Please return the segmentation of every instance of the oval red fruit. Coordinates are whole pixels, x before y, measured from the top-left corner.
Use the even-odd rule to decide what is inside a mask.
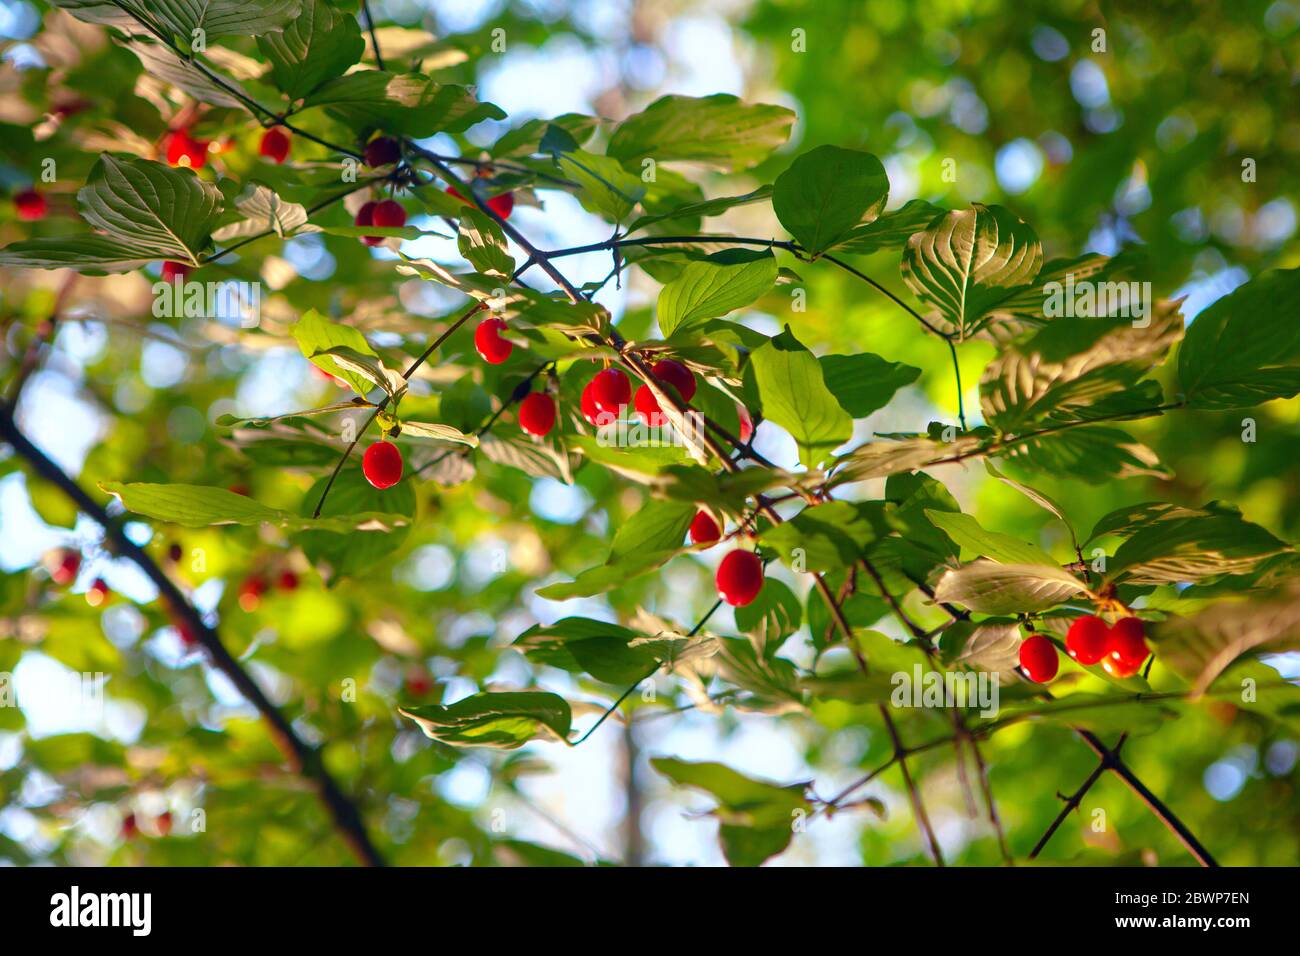
[[[501,332],[507,327],[504,320],[494,317],[483,320],[476,328],[474,338],[476,350],[488,364],[499,365],[508,359],[514,348],[513,343],[501,337]]]
[[[242,583],[238,595],[238,602],[242,610],[249,612],[255,611],[260,604],[261,598],[267,587],[266,579],[259,575],[252,575]]]
[[[407,217],[405,209],[396,200],[388,199],[376,203],[372,212],[372,224],[379,227],[392,228],[400,227],[405,225]]]
[[[29,221],[36,221],[44,218],[48,210],[48,203],[46,198],[34,190],[30,189],[19,192],[13,196],[13,200],[17,216],[20,220]]]
[[[638,415],[645,424],[652,427],[663,427],[666,422],[666,418],[660,409],[659,404],[647,385],[642,384],[638,387],[634,395],[633,404]]]
[[[739,437],[741,442],[748,443],[753,435],[754,428],[753,421],[748,411],[744,406],[738,405],[737,407],[739,423]]]
[[[598,411],[618,415],[623,407],[627,405],[631,398],[631,386],[627,376],[621,369],[607,368],[596,375],[589,386],[592,390],[592,402]]]
[[[123,839],[131,839],[137,836],[139,832],[139,828],[137,819],[134,813],[128,813],[122,820],[121,831]]]
[[[297,589],[299,585],[299,579],[297,574],[293,571],[289,569],[282,570],[277,579],[277,586],[280,590],[287,591],[292,591]]]
[[[750,604],[757,597],[764,583],[762,563],[753,551],[737,550],[729,553],[723,558],[717,570],[716,577],[717,590],[721,598],[730,605],[738,607]]]
[[[165,811],[157,818],[156,825],[158,831],[161,836],[166,837],[171,833],[173,825],[173,819],[170,811]]]
[[[1109,654],[1102,659],[1101,664],[1104,671],[1113,678],[1122,679],[1134,676],[1138,673],[1140,666],[1136,665],[1130,666],[1118,661]]]
[[[1088,665],[1095,664],[1105,656],[1107,650],[1109,629],[1101,619],[1092,615],[1084,615],[1074,620],[1069,627],[1065,640],[1066,649],[1072,658],[1081,664]]]
[[[96,578],[87,592],[85,596],[88,604],[93,607],[97,607],[105,603],[109,595],[109,588],[106,582],[101,578]]]
[[[699,511],[690,525],[689,536],[692,543],[697,544],[712,544],[721,538],[721,530],[715,520],[708,512]]]
[[[363,457],[363,473],[371,485],[378,489],[385,489],[395,484],[400,480],[403,470],[403,461],[401,453],[397,446],[387,441],[380,441],[369,446]]]
[[[56,560],[50,569],[51,578],[57,584],[63,586],[70,584],[75,580],[80,567],[81,559],[79,554],[75,551],[65,549],[57,555]]]
[[[504,219],[508,218],[513,210],[514,206],[514,201],[513,192],[506,192],[488,199],[486,204],[491,210]]]
[[[377,203],[373,202],[366,202],[359,208],[354,221],[355,226],[369,226],[374,225],[373,216]],[[367,245],[376,246],[383,242],[383,237],[375,236],[362,236],[361,241]]]
[[[1111,627],[1108,635],[1107,654],[1122,670],[1136,672],[1149,655],[1150,651],[1145,641],[1143,621],[1135,617],[1127,617],[1119,620]]]
[[[594,391],[594,380],[582,389],[580,407],[583,417],[594,426],[598,426],[601,413],[595,404]]]
[[[191,267],[186,264],[177,262],[167,261],[163,263],[161,274],[162,280],[166,282],[172,282],[178,277],[185,278],[191,272]]]
[[[686,366],[672,359],[662,359],[654,364],[651,370],[656,378],[673,386],[682,400],[688,403],[696,393],[697,385],[695,375]]]
[[[259,145],[259,151],[260,155],[269,159],[278,164],[283,163],[289,154],[290,148],[290,138],[288,133],[280,127],[274,127],[264,132]]]
[[[395,139],[388,137],[378,137],[366,145],[364,152],[364,160],[367,166],[374,167],[388,165],[398,162],[401,157],[401,151],[399,143]]]
[[[1020,665],[1030,680],[1039,683],[1049,682],[1056,676],[1059,666],[1059,660],[1056,648],[1047,638],[1039,634],[1032,634],[1022,642],[1019,652]]]
[[[526,396],[520,404],[519,417],[520,426],[525,432],[538,437],[542,437],[549,433],[556,421],[556,407],[552,398],[545,393],[533,392]]]
[[[205,165],[210,143],[192,138],[187,130],[176,130],[169,133],[166,138],[166,158],[170,165],[199,169]]]

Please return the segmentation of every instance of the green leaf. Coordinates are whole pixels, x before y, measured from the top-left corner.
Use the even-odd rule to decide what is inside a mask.
[[[515,263],[508,251],[505,235],[497,223],[477,208],[466,206],[460,216],[457,243],[460,252],[480,274],[499,276],[508,281],[515,271]]]
[[[571,711],[567,701],[554,694],[543,692],[505,692],[501,693],[482,693],[465,698],[449,706],[429,705],[398,708],[399,712],[417,722],[429,738],[453,746],[480,746],[501,749],[516,749],[536,737],[548,737],[547,732],[566,742],[571,726]]]
[[[1019,663],[1019,651],[1022,641],[1019,622],[1012,620],[989,619],[980,622],[956,621],[943,631],[940,639],[942,659],[951,668],[968,666],[995,673],[1011,673]]]
[[[995,467],[991,461],[985,461],[985,467],[989,475],[1014,489],[1059,519],[1066,527],[1070,535],[1071,541],[1076,550],[1079,546],[1076,532],[1072,524],[1066,516],[1063,508],[1053,499],[1043,492],[1004,475]]]
[[[278,88],[292,100],[305,97],[323,82],[343,75],[348,68],[360,60],[365,47],[356,18],[336,10],[324,0],[302,0],[302,11],[283,31],[263,33],[257,36],[257,46],[271,63],[273,77]]]
[[[404,420],[400,422],[400,435],[407,438],[412,437],[427,438],[463,444],[472,447],[477,447],[480,441],[476,436],[466,434],[451,425]]]
[[[693,505],[687,503],[652,499],[646,502],[619,527],[613,540],[610,560],[614,561],[644,553],[677,549],[682,547],[688,530],[697,510]]]
[[[408,521],[400,516],[379,512],[366,512],[334,517],[323,516],[317,519],[302,517],[260,504],[252,499],[220,487],[178,484],[123,483],[100,482],[100,489],[119,498],[126,510],[160,521],[192,528],[220,525],[271,525],[289,531],[317,530],[347,533],[358,531],[387,531],[408,525]]]
[[[664,757],[651,759],[652,766],[675,784],[701,790],[713,796],[719,804],[713,812],[720,822],[719,837],[728,864],[735,866],[757,866],[785,849],[791,840],[796,820],[803,818],[811,808],[802,794],[804,784],[785,787],[754,779],[717,762],[693,762]]]
[[[312,309],[303,314],[289,329],[304,356],[323,371],[341,378],[349,384],[357,394],[363,397],[369,393],[376,383],[374,374],[363,372],[355,362],[348,363],[348,355],[378,357],[361,332],[352,326],[331,322]],[[340,346],[350,352],[341,354],[347,367],[338,362],[339,354],[330,351]]]
[[[300,0],[147,0],[116,0],[54,0],[56,5],[87,22],[108,24],[143,32],[143,28],[136,18],[160,26],[164,31],[176,34],[186,43],[192,42],[195,30],[202,30],[208,40],[224,36],[254,36],[277,30],[300,14]]]
[[[777,274],[776,259],[770,251],[730,249],[715,253],[700,260],[691,261],[676,278],[664,286],[659,295],[657,314],[659,325],[664,336],[670,336],[679,331],[751,304],[773,287]]]
[[[1070,573],[1056,566],[1043,564],[999,563],[984,558],[962,567],[946,571],[936,585],[934,598],[936,602],[957,604],[982,613],[1001,615],[1043,610],[1053,607],[1085,590],[1085,585]]]
[[[917,470],[946,458],[971,452],[979,447],[981,441],[973,435],[957,435],[953,441],[945,442],[926,437],[916,437],[899,440],[881,440],[866,444],[838,458],[833,482],[839,484],[859,481]]]
[[[49,269],[71,268],[79,272],[92,274],[132,271],[157,261],[160,257],[158,252],[151,247],[127,240],[97,235],[45,237],[14,243],[0,250],[0,266]]]
[[[837,252],[866,255],[886,250],[902,249],[913,234],[922,231],[939,217],[945,214],[946,210],[924,200],[912,199],[895,211],[882,213],[874,220],[856,227],[837,243]]]
[[[1192,407],[1216,409],[1246,408],[1277,398],[1289,398],[1300,392],[1300,268],[1268,271],[1210,305],[1196,317],[1188,329],[1178,359],[1179,381]]]
[[[182,60],[169,48],[150,39],[135,37],[120,43],[138,57],[146,74],[163,82],[174,85],[201,102],[232,109],[243,109],[243,103],[235,92],[248,95],[240,83],[228,78],[224,79],[225,87],[215,81],[199,67],[198,61]]]
[[[773,209],[782,226],[814,257],[832,248],[845,239],[860,225],[874,221],[885,207],[890,183],[878,158],[869,153],[823,145],[801,155],[775,181],[773,195]]]
[[[774,338],[753,353],[750,359],[765,417],[788,431],[799,446],[800,460],[806,467],[813,468],[828,458],[833,449],[847,441],[852,436],[852,419],[827,387],[821,365],[813,355],[797,341],[787,325],[784,333]]]
[[[676,207],[667,212],[640,217],[628,227],[627,232],[631,233],[656,223],[685,218],[702,218],[720,215],[731,208],[763,201],[772,195],[772,185],[763,185],[748,193],[736,196],[720,197],[687,203]]]
[[[737,629],[747,636],[759,657],[770,657],[776,654],[784,640],[799,629],[802,619],[802,605],[799,599],[783,581],[767,577],[758,595],[750,604],[735,609],[735,620]]]
[[[970,210],[950,212],[910,238],[903,254],[902,272],[905,282],[922,301],[935,308],[960,341],[979,331],[982,319],[1000,300],[1033,281],[1043,262],[1040,242],[1032,229],[1003,207],[976,204]]]
[[[986,557],[1005,564],[1051,564],[1055,561],[1046,551],[1034,544],[1024,542],[1010,535],[985,530],[973,516],[957,512],[940,511],[925,509],[924,514],[935,526],[943,530],[956,543],[978,557]]]
[[[606,156],[576,150],[555,155],[556,164],[561,173],[578,184],[577,198],[583,207],[616,223],[622,222],[642,199],[647,190],[639,177],[628,172],[616,161]]]
[[[888,405],[897,390],[914,382],[920,375],[920,369],[906,364],[890,362],[872,353],[861,353],[853,355],[828,355],[819,357],[826,386],[853,418],[863,418]]]
[[[485,119],[505,119],[505,113],[493,104],[478,102],[467,87],[440,84],[418,73],[398,74],[375,70],[363,70],[327,81],[304,100],[303,109],[324,108],[342,122],[356,129],[372,128],[377,125],[394,134],[422,138],[441,132],[458,133]]]
[[[599,681],[615,684],[630,684],[646,677],[656,660],[654,643],[647,643],[641,634],[623,626],[581,617],[566,617],[549,626],[539,625],[529,628],[513,642],[530,660],[577,673],[588,673]]]
[[[235,202],[236,208],[246,217],[237,222],[223,226],[211,234],[214,241],[223,241],[267,233],[271,233],[281,238],[289,237],[307,225],[308,217],[306,209],[302,205],[283,200],[269,187],[256,183],[248,183]]]
[[[1160,363],[1183,334],[1183,322],[1176,303],[1161,303],[1141,328],[1130,319],[1067,319],[1049,323],[1025,344],[1006,349],[988,366],[980,382],[981,404],[985,420],[1002,431],[1016,433],[1031,423],[1078,421],[1105,416],[1111,418],[1128,411],[1145,412],[1161,403],[1158,385],[1139,387],[1139,380],[1153,366]]]
[[[1073,478],[1093,483],[1136,477],[1168,478],[1172,473],[1161,464],[1155,452],[1120,429],[1091,425],[1053,432],[1021,442],[1007,450],[998,453],[1005,462],[1039,474],[1058,476],[1069,475]]]
[[[673,95],[661,97],[643,111],[624,120],[613,132],[606,150],[607,155],[630,167],[649,157],[656,162],[695,161],[734,171],[753,166],[786,141],[795,118],[792,110],[772,105],[747,105],[733,95],[718,94],[702,98]]]
[[[1198,513],[1166,518],[1138,530],[1121,545],[1109,563],[1107,570],[1108,579],[1140,584],[1189,582],[1212,576],[1247,573],[1264,559],[1292,549],[1263,528],[1247,521],[1238,512],[1220,512],[1211,514]]]
[[[760,537],[762,544],[777,551],[783,561],[795,571],[824,572],[851,566],[861,557],[866,546],[888,531],[873,518],[874,507],[871,503],[833,501],[808,507],[783,523],[766,528]]]
[[[539,588],[535,592],[538,596],[549,600],[560,601],[581,597],[588,597],[607,592],[623,585],[636,577],[656,570],[679,553],[679,549],[630,554],[605,565],[601,565],[583,572],[572,582],[559,582]]]

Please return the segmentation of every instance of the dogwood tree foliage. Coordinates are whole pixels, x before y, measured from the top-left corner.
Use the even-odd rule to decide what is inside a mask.
[[[665,95],[618,119],[574,113],[515,121],[466,83],[465,64],[495,52],[394,25],[370,29],[369,11],[331,0],[56,0],[44,23],[60,58],[7,94],[43,120],[6,129],[6,159],[49,200],[50,213],[5,226],[6,314],[17,324],[3,434],[41,518],[71,528],[79,510],[121,532],[77,541],[89,559],[132,563],[175,584],[150,601],[108,594],[108,607],[87,609],[39,570],[6,579],[5,614],[37,623],[0,641],[0,662],[37,649],[78,671],[100,671],[148,716],[138,745],[83,733],[22,740],[25,756],[83,802],[128,807],[144,790],[213,815],[163,860],[293,862],[337,829],[363,861],[431,862],[444,839],[462,839],[475,860],[561,861],[550,849],[510,838],[431,792],[428,782],[464,761],[486,761],[508,788],[556,748],[580,746],[609,718],[757,715],[830,733],[864,728],[870,743],[837,773],[849,786],[756,777],[719,763],[657,752],[651,766],[670,783],[706,794],[727,861],[760,864],[836,813],[862,813],[907,855],[945,860],[935,821],[954,773],[952,809],[985,836],[973,860],[1024,860],[1075,780],[1043,772],[1062,747],[1092,754],[1128,788],[1116,802],[1155,796],[1155,817],[1203,863],[1231,851],[1223,820],[1180,817],[1179,798],[1124,759],[1183,720],[1294,735],[1300,694],[1259,657],[1300,648],[1300,562],[1290,541],[1227,500],[1189,500],[1145,436],[1198,410],[1247,416],[1300,392],[1300,271],[1268,269],[1186,321],[1179,299],[1144,293],[1140,262],[1044,246],[1013,207],[932,197],[897,203],[868,129],[842,142],[791,141],[794,110],[728,95]],[[139,349],[109,353],[84,381],[105,419],[103,436],[73,476],[91,500],[78,500],[16,408],[30,364],[62,321],[69,296],[112,302],[101,312],[191,354],[185,377],[149,398],[138,396]],[[879,299],[936,359],[924,370],[871,347],[829,353],[806,322],[808,290],[831,275],[852,299]],[[1068,658],[1064,635],[1082,615],[1141,619],[1152,656],[1129,676]],[[237,413],[252,361],[270,353],[316,367],[300,401],[258,418]],[[871,426],[919,381],[959,376],[964,353],[990,356],[976,385],[952,388],[953,406],[883,434]],[[948,486],[975,478],[1006,488],[1042,517],[1032,530],[987,519]],[[712,599],[713,568],[732,551],[756,552],[763,586],[728,617]],[[445,560],[484,547],[502,559],[486,579],[431,591],[416,571],[434,544]],[[564,526],[529,511],[531,489],[553,481],[581,487],[600,519]],[[595,422],[583,393],[601,370],[616,369],[663,420],[632,407]],[[564,193],[605,224],[603,241],[557,242],[543,214]],[[1061,477],[1123,492],[1099,520],[1052,490]],[[1060,671],[1047,683],[1026,680],[1018,651],[1031,634],[1059,649]],[[361,455],[382,440],[401,451],[400,480],[368,483]],[[255,704],[241,717],[222,716],[198,681],[211,673]],[[554,405],[555,423],[520,429],[520,403],[540,393]],[[130,639],[102,640],[97,617],[131,605]],[[652,291],[617,319],[603,303],[615,285]],[[332,263],[328,279],[293,264],[305,238]],[[928,690],[996,685],[996,707]],[[491,319],[508,349],[475,350],[474,329]],[[1036,738],[1055,741],[1030,768],[1009,751]],[[655,371],[666,359],[690,371],[691,395]],[[370,210],[392,200],[404,224],[376,225]],[[575,278],[575,262],[605,261],[604,278]],[[794,452],[779,463],[766,436],[785,434]],[[885,822],[881,784],[906,796]],[[455,622],[485,613],[489,625],[466,636]],[[0,722],[21,734],[22,712],[6,708]],[[702,513],[715,527],[702,541],[691,526]]]

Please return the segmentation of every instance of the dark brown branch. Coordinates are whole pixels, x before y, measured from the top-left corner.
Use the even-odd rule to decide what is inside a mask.
[[[13,417],[13,407],[0,402],[0,436],[44,478],[56,486],[88,516],[102,527],[119,555],[133,561],[157,587],[164,602],[187,627],[207,653],[211,662],[259,712],[292,771],[302,776],[313,784],[337,831],[360,862],[370,866],[382,866],[385,862],[370,839],[356,806],[343,792],[325,767],[320,752],[303,741],[254,680],[225,648],[214,629],[206,624],[199,613],[149,555],[125,535],[120,522],[116,521],[71,478],[20,431]]]
[[[1128,735],[1122,735],[1113,751],[1107,751],[1095,768],[1073,795],[1066,799],[1065,805],[1029,854],[1029,859],[1035,859],[1069,815],[1079,806],[1082,799],[1105,771],[1112,769],[1113,763],[1112,757],[1116,758]]]

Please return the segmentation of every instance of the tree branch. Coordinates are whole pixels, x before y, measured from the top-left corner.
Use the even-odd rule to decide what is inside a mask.
[[[370,866],[383,866],[384,861],[368,835],[357,807],[341,790],[324,765],[320,751],[310,746],[296,734],[289,723],[252,678],[226,649],[215,630],[206,624],[199,613],[149,555],[125,534],[120,523],[115,520],[54,462],[21,432],[14,418],[14,409],[7,403],[0,403],[0,436],[43,477],[57,487],[85,513],[103,528],[118,554],[133,561],[157,587],[163,600],[187,626],[207,653],[214,667],[224,674],[261,715],[276,745],[282,752],[291,770],[312,783],[340,835],[360,862]]]

